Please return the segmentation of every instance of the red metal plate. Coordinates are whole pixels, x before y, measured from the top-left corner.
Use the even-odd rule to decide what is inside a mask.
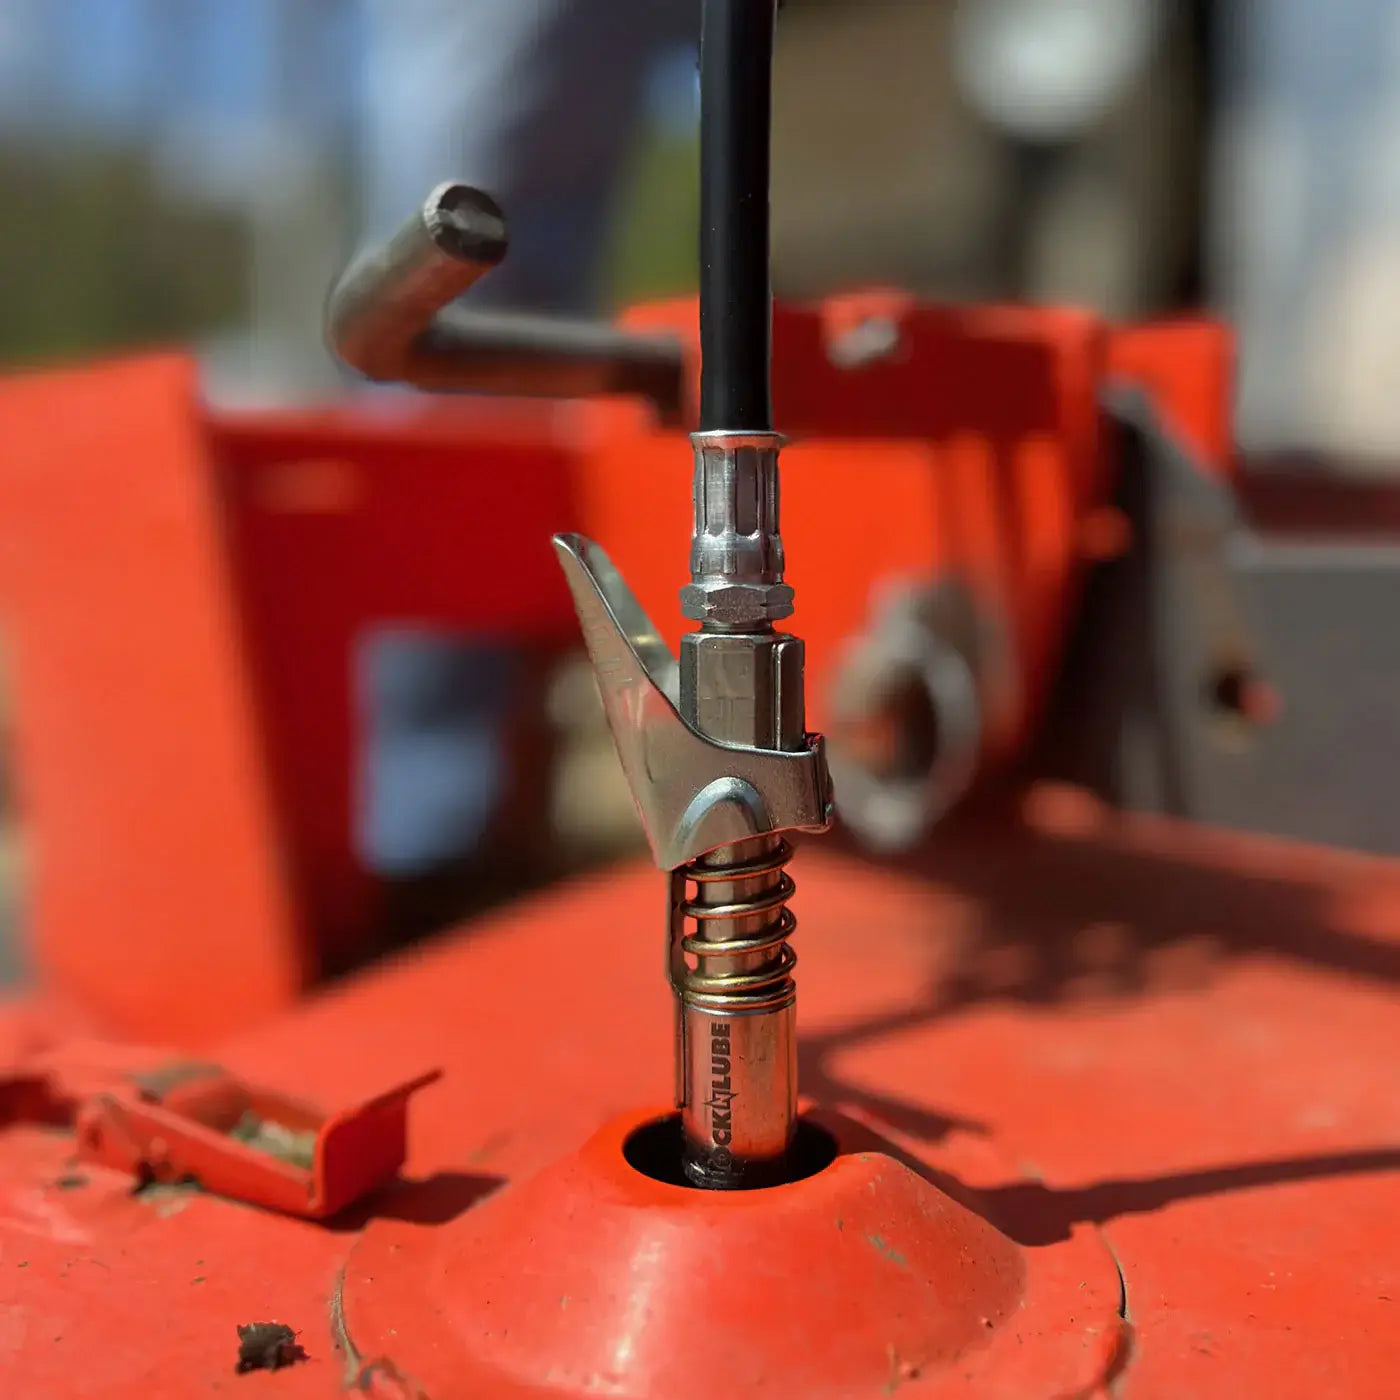
[[[921,868],[883,872],[807,845],[797,857],[803,1088],[983,1195],[1018,1240],[1047,1243],[1074,1231],[1097,1233],[1114,1250],[1125,1277],[1132,1346],[1117,1386],[1126,1397],[1390,1397],[1400,1362],[1400,1153],[1394,1066],[1400,1062],[1400,872],[1389,862],[1108,816],[1092,806],[1040,795],[1019,824],[1001,819],[948,836]],[[218,1049],[218,1059],[242,1077],[315,1101],[341,1100],[430,1061],[447,1064],[447,1078],[423,1094],[410,1124],[409,1183],[374,1208],[448,1232],[495,1181],[521,1179],[572,1152],[604,1121],[669,1093],[670,1007],[661,970],[658,875],[639,868],[562,888],[331,993]],[[59,1189],[71,1143],[32,1128],[0,1137],[0,1367],[17,1395],[186,1395],[217,1386],[294,1396],[334,1394],[344,1376],[328,1322],[335,1284],[356,1237],[198,1196],[167,1218],[122,1183]],[[271,1318],[296,1327],[313,1360],[276,1375],[232,1376],[237,1324]]]
[[[906,1392],[911,1396],[1017,1399],[1028,1394],[1090,1394],[1109,1381],[1128,1351],[1118,1268],[1092,1229],[1021,1247],[860,1126],[828,1115],[803,1120],[829,1128],[841,1151],[815,1174],[779,1187],[740,1193],[703,1192],[645,1176],[624,1157],[629,1135],[661,1126],[650,1115],[628,1115],[603,1128],[579,1152],[500,1192],[451,1226],[434,1232],[405,1222],[373,1223],[352,1252],[344,1280],[342,1314],[347,1345],[364,1358],[388,1357],[434,1397],[517,1397],[614,1393],[680,1400],[767,1395],[775,1388],[813,1400]]]

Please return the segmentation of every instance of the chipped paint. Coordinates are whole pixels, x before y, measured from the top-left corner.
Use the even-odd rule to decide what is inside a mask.
[[[905,1269],[909,1267],[907,1258],[880,1235],[874,1233],[867,1235],[867,1242],[878,1252],[898,1267]]]

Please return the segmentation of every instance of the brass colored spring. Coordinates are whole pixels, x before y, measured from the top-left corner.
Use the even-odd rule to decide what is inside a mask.
[[[681,899],[676,908],[682,918],[695,921],[696,932],[681,934],[672,952],[672,985],[685,1003],[721,1012],[732,1009],[758,1010],[790,1000],[794,992],[791,974],[797,959],[788,941],[796,929],[796,918],[787,906],[796,889],[785,868],[795,852],[789,842],[779,837],[772,849],[763,849],[752,859],[735,864],[711,865],[702,858],[676,872],[676,878],[699,886],[767,880],[751,895],[722,904],[704,903],[700,897]],[[771,914],[776,916],[755,933],[726,938],[706,935],[717,924],[758,918]],[[697,959],[692,967],[684,954]]]

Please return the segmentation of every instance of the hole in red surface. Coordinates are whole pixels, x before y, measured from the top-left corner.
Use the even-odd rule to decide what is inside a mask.
[[[1218,715],[1250,724],[1267,724],[1276,718],[1280,707],[1276,692],[1249,669],[1242,666],[1225,666],[1217,669],[1208,676],[1205,687],[1206,704]]]
[[[685,1178],[682,1165],[683,1141],[681,1118],[677,1112],[641,1125],[630,1134],[623,1146],[624,1158],[633,1169],[652,1179],[672,1185],[701,1190]],[[804,1118],[798,1123],[792,1147],[779,1172],[752,1177],[744,1186],[749,1189],[795,1182],[817,1174],[831,1164],[838,1154],[837,1143],[829,1131]]]

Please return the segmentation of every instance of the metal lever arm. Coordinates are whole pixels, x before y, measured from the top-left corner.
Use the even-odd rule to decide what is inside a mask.
[[[832,819],[831,792],[822,738],[811,734],[802,748],[792,752],[745,747],[717,742],[688,725],[676,708],[678,665],[611,561],[597,545],[577,535],[559,535],[553,541],[575,601],[616,746],[658,867],[672,871],[722,846],[766,834],[793,830],[824,831]]]
[[[505,256],[508,244],[505,215],[490,196],[468,185],[441,184],[387,243],[353,262],[330,294],[326,316],[327,341],[338,359],[373,381],[402,383],[429,390],[563,397],[626,393],[650,399],[666,421],[679,421],[685,403],[685,365],[680,343],[667,337],[637,335],[606,324],[537,315],[467,310],[452,304]]]

